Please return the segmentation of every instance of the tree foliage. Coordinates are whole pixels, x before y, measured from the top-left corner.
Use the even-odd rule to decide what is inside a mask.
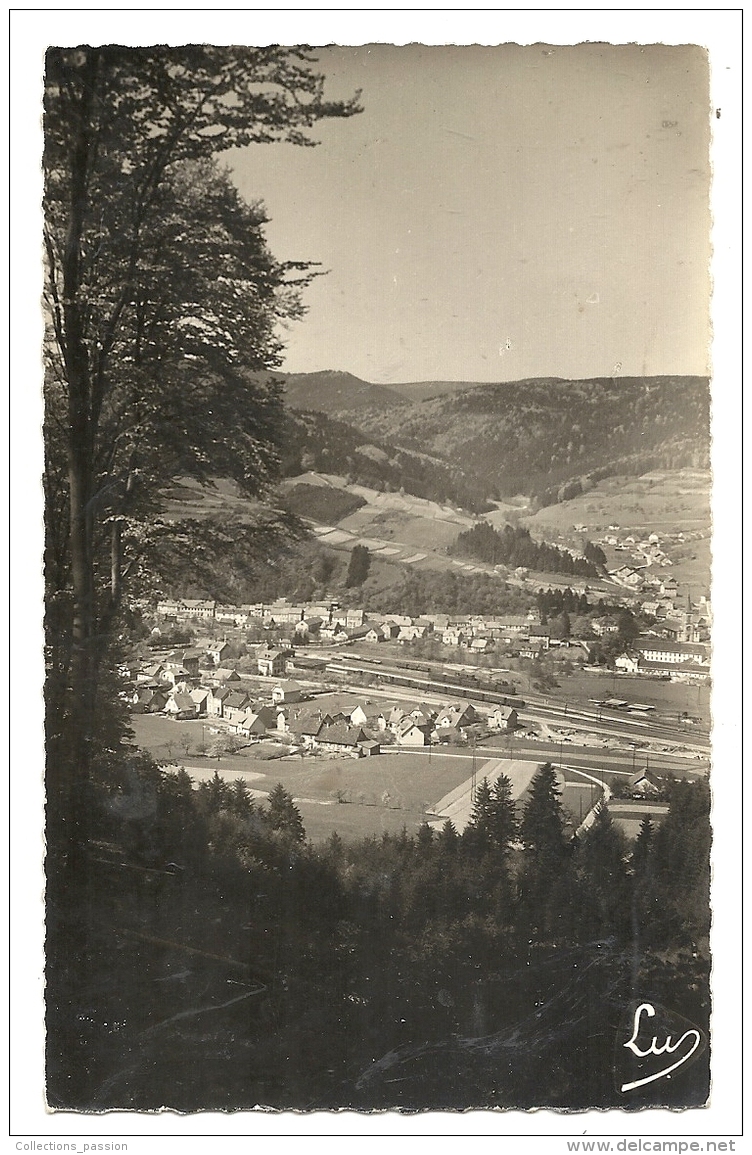
[[[485,777],[477,788],[466,836],[470,843],[484,851],[493,851],[501,861],[509,857],[512,847],[519,835],[519,823],[515,804],[512,794],[512,783],[506,775],[501,775],[491,787]]]
[[[587,924],[590,937],[605,937],[613,933],[628,918],[627,855],[627,843],[625,837],[612,820],[606,805],[602,805],[597,811],[593,824],[585,833],[578,850],[578,863],[583,875],[582,921]]]
[[[507,857],[446,825],[437,835],[426,826],[351,842],[334,835],[318,847],[301,841],[291,795],[277,786],[267,804],[256,804],[243,786],[214,777],[195,790],[188,775],[161,772],[143,758],[134,758],[127,775],[92,798],[98,815],[95,877],[84,897],[94,928],[85,952],[78,937],[67,966],[50,970],[48,1094],[55,1106],[78,1109],[169,1106],[181,1110],[267,1106],[447,1107],[497,1103],[499,1060],[512,1045],[519,1060],[505,1066],[505,1107],[619,1106],[613,1084],[613,1049],[626,1003],[638,992],[707,1028],[709,1010],[707,940],[697,936],[696,916],[707,901],[708,794],[705,784],[675,784],[668,816],[643,849],[648,869],[638,872],[605,809],[569,854],[551,857],[534,894],[529,887],[529,855],[513,842]],[[640,1104],[684,1106],[704,1102],[706,1074],[698,1063],[660,1090],[661,1098]],[[477,818],[488,819],[502,790],[479,788]],[[202,1021],[191,1031],[189,1015],[213,1003],[211,1032]],[[535,793],[553,794],[543,773]],[[453,1051],[457,1038],[474,1042]],[[144,1053],[143,1030],[153,1030]]]
[[[501,497],[528,494],[538,505],[549,505],[585,493],[602,479],[621,474],[642,475],[653,469],[709,468],[709,389],[707,377],[667,376],[580,380],[541,378],[466,387],[458,391],[390,407],[372,406],[357,419],[365,434],[460,463],[469,483],[481,478],[485,493]]]
[[[501,531],[494,529],[488,522],[480,521],[470,529],[460,533],[450,552],[457,555],[472,557],[492,565],[501,564],[511,567],[523,567],[544,572],[564,573],[582,576],[597,577],[601,571],[593,561],[573,556],[570,552],[548,544],[535,542],[526,528],[506,524]]]
[[[549,867],[564,855],[564,817],[560,799],[561,792],[553,765],[545,762],[538,770],[531,781],[528,800],[525,806],[520,831],[526,854],[539,865]]]
[[[358,110],[356,101],[327,102],[311,50],[278,48],[162,47],[139,49],[114,46],[49,49],[46,64],[44,118],[46,301],[48,316],[45,435],[50,646],[61,638],[67,648],[51,662],[71,688],[54,703],[54,714],[67,719],[73,741],[60,743],[68,778],[87,777],[99,671],[119,607],[129,566],[138,554],[146,518],[155,509],[157,484],[176,472],[202,478],[218,473],[236,478],[250,493],[259,493],[277,473],[281,399],[277,387],[251,377],[252,370],[273,368],[279,361],[278,320],[300,314],[299,289],[311,274],[308,265],[275,262],[263,238],[264,210],[243,203],[227,174],[217,168],[213,157],[232,147],[279,141],[310,145],[309,129],[323,117],[348,116]]]
[[[279,831],[294,842],[303,842],[305,838],[305,831],[300,812],[295,805],[292,797],[282,784],[278,784],[269,795],[269,819],[272,829]]]
[[[349,587],[356,587],[362,585],[368,575],[371,560],[369,551],[367,547],[362,545],[355,545],[352,550],[349,563],[345,584]]]

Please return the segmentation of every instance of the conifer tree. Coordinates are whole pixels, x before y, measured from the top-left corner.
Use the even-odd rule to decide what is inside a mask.
[[[447,818],[437,836],[437,841],[440,851],[448,855],[455,855],[459,836],[451,820]]]
[[[497,780],[492,791],[490,826],[494,846],[504,857],[508,856],[512,845],[519,836],[519,824],[515,802],[512,796],[512,782],[506,775],[501,775]]]
[[[642,820],[638,834],[633,847],[631,858],[631,867],[636,877],[641,877],[647,869],[654,838],[654,828],[649,813]]]
[[[578,858],[583,877],[583,905],[584,933],[589,936],[594,935],[602,936],[624,930],[626,913],[628,909],[627,894],[626,840],[621,830],[615,826],[606,805],[600,805],[591,828],[587,830],[579,846]]]
[[[520,827],[520,833],[524,849],[523,865],[519,881],[519,890],[524,916],[520,925],[525,933],[546,935],[551,927],[560,921],[562,901],[560,895],[568,893],[565,865],[566,847],[564,832],[564,818],[560,798],[560,791],[555,771],[549,762],[540,767],[532,780]]]
[[[423,822],[418,828],[416,842],[418,850],[422,853],[429,851],[433,844],[433,831],[427,822]]]
[[[488,850],[491,844],[492,791],[486,777],[477,785],[472,805],[470,819],[463,835],[463,844],[472,851],[481,854]]]
[[[296,842],[302,843],[305,839],[305,830],[300,812],[295,805],[291,794],[279,782],[269,795],[269,818],[272,829],[279,831]]]
[[[525,807],[520,828],[521,837],[528,860],[534,862],[543,869],[555,869],[557,863],[563,858],[565,849],[564,828],[564,817],[560,799],[560,790],[555,771],[551,763],[544,763],[531,781],[529,797]]]

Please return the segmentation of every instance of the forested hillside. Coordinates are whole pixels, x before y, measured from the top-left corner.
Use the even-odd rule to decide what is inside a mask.
[[[314,409],[329,413],[338,413],[360,410],[367,406],[388,406],[402,403],[403,399],[399,392],[389,387],[367,382],[349,373],[332,370],[318,372],[283,374],[286,404],[291,408],[302,409]]]
[[[448,821],[438,833],[427,827],[349,844],[334,834],[319,847],[309,844],[294,799],[279,785],[264,803],[253,799],[242,780],[231,785],[216,776],[195,790],[187,773],[166,773],[131,749],[131,764],[92,795],[88,886],[72,885],[68,902],[79,929],[89,915],[86,937],[71,951],[53,919],[49,934],[67,963],[49,975],[47,1095],[51,1106],[79,1110],[233,1110],[257,1106],[311,1110],[648,1107],[691,1107],[706,1103],[709,1085],[707,1049],[669,1078],[644,1086],[626,1100],[615,1081],[614,1050],[625,1038],[624,1015],[636,993],[708,1033],[709,793],[706,783],[672,783],[667,816],[658,828],[646,818],[636,840],[628,844],[604,808],[591,828],[574,841],[552,765],[540,765],[523,808],[512,801],[509,779],[479,784],[470,825],[460,835]]]
[[[548,544],[535,542],[527,529],[506,525],[501,533],[485,522],[480,520],[473,528],[458,535],[457,541],[450,551],[454,555],[474,558],[490,564],[501,564],[511,567],[523,567],[543,572],[563,573],[581,576],[598,577],[604,570],[605,556],[600,550],[588,543],[585,557],[575,557],[569,552]]]
[[[281,440],[282,468],[284,476],[292,477],[311,470],[344,476],[350,481],[382,491],[398,491],[402,489],[411,494],[441,503],[451,501],[474,513],[487,510],[488,483],[483,476],[436,454],[429,455],[417,444],[408,448],[399,447],[376,428],[367,435],[349,422],[333,418],[322,412],[287,410],[284,434]]]
[[[284,454],[285,474],[294,475],[307,467],[343,473],[373,487],[393,487],[436,500],[455,500],[477,513],[488,499],[524,493],[543,505],[571,498],[612,473],[638,474],[656,468],[707,467],[709,458],[709,380],[700,377],[604,378],[576,381],[546,378],[485,385],[439,382],[387,387],[373,386],[342,373],[279,375],[284,382],[289,421]]]
[[[577,493],[576,482],[587,485],[612,472],[640,473],[656,467],[707,467],[709,450],[709,387],[706,378],[672,376],[652,378],[602,378],[584,381],[545,379],[481,386],[454,395],[450,394],[389,410],[364,412],[358,419],[365,432],[377,428],[383,437],[441,455],[484,477],[500,496],[525,493],[547,504]],[[565,492],[570,481],[572,493]]]

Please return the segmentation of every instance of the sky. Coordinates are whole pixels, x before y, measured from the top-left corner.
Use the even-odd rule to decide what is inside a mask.
[[[340,99],[362,88],[362,114],[316,125],[317,148],[259,144],[228,155],[237,184],[247,199],[263,199],[271,220],[265,231],[275,257],[318,261],[327,272],[306,291],[307,317],[286,330],[286,370],[293,372],[339,369],[380,384],[417,380],[510,380],[542,375],[569,377],[708,372],[710,123],[709,71],[705,49],[695,46],[618,44],[458,46],[372,45],[323,49],[318,53],[329,96]]]

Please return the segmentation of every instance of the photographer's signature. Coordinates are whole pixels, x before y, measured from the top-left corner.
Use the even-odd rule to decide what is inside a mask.
[[[638,1039],[645,1020],[656,1017],[656,1008],[650,1003],[642,1003],[635,1009],[632,1026],[632,1035],[622,1046],[630,1051],[639,1061],[652,1056],[665,1056],[669,1059],[678,1052],[682,1052],[677,1059],[648,1075],[621,1085],[621,1091],[626,1092],[656,1081],[667,1076],[682,1066],[695,1055],[702,1043],[702,1036],[700,1031],[693,1027],[686,1030],[675,1041],[671,1034],[660,1035],[654,1034],[647,1047],[638,1045]]]

